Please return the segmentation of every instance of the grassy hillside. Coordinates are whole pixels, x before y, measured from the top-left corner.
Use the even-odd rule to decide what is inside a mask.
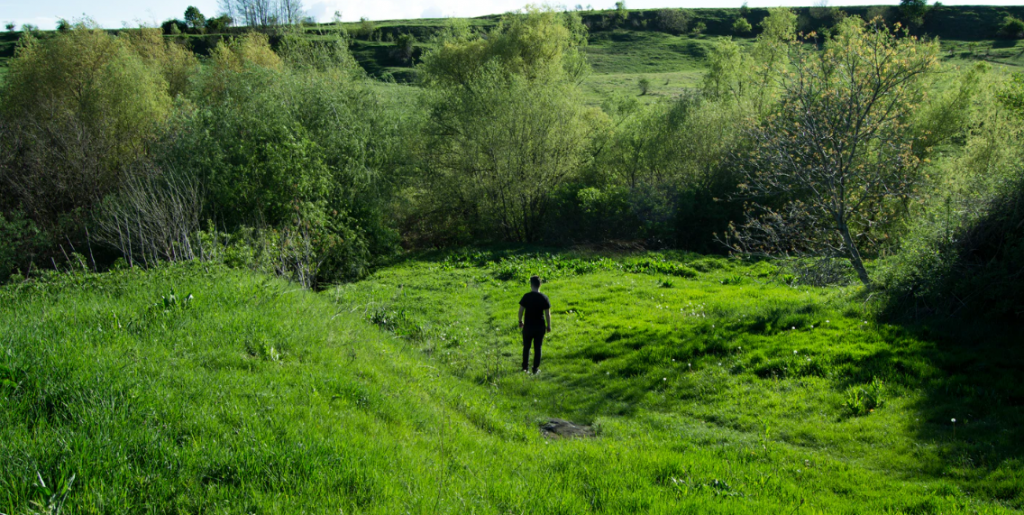
[[[652,254],[627,257],[504,254],[466,253],[454,256],[422,257],[381,271],[366,281],[315,294],[274,279],[199,264],[64,277],[0,288],[0,483],[0,512],[64,507],[65,512],[432,513],[1009,513],[1024,507],[1021,425],[1024,393],[1017,379],[1022,356],[1015,334],[998,327],[897,326],[877,322],[859,289],[790,288],[785,272],[768,263],[750,265],[701,256]],[[520,374],[515,308],[529,273],[541,273],[555,307],[540,376]],[[598,436],[582,440],[546,440],[537,427],[554,416],[593,426]]]

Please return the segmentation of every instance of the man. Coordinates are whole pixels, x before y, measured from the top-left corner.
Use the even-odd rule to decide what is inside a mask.
[[[529,354],[531,342],[534,350],[533,374],[538,374],[540,365],[542,341],[546,332],[551,332],[550,303],[547,296],[539,292],[541,282],[539,277],[535,275],[530,278],[531,292],[525,294],[520,301],[520,307],[518,316],[519,326],[522,330],[523,340],[523,350],[522,369],[524,373],[528,371]]]

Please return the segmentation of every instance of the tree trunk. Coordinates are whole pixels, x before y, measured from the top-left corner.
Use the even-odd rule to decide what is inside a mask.
[[[843,220],[839,225],[838,229],[843,238],[844,243],[847,247],[849,260],[856,271],[861,282],[866,286],[870,286],[870,280],[863,264],[862,259],[850,235],[848,226]]]

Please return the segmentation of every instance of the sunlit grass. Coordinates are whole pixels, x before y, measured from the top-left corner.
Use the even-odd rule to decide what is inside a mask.
[[[790,287],[776,266],[678,254],[602,258],[584,255],[505,256],[478,253],[416,259],[380,271],[368,280],[315,294],[281,281],[215,267],[192,266],[56,278],[48,285],[14,285],[0,290],[0,513],[20,513],[51,502],[73,512],[440,513],[680,513],[1002,513],[1023,506],[1019,434],[1021,387],[1014,382],[1021,352],[1008,347],[1004,331],[979,330],[986,340],[967,352],[936,327],[900,327],[875,321],[859,289]],[[546,338],[540,376],[519,373],[516,305],[529,273],[547,277],[543,290],[553,299],[553,333]],[[545,440],[537,426],[553,416],[595,426],[598,437],[584,441]]]

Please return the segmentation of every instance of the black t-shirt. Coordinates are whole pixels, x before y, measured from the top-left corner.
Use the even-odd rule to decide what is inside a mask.
[[[520,301],[519,305],[525,308],[524,323],[525,327],[545,327],[545,323],[543,315],[544,310],[549,310],[551,306],[547,296],[539,292],[532,291],[525,294]]]

